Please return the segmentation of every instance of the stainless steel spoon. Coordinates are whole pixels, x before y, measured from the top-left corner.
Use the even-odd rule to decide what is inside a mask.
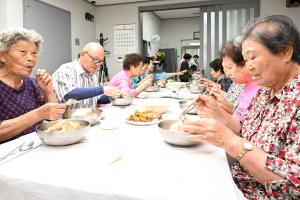
[[[1,161],[5,159],[9,156],[15,154],[17,152],[27,151],[28,150],[32,148],[34,144],[35,143],[31,140],[32,141],[26,141],[20,145],[15,148],[4,156],[0,158],[0,162]]]
[[[32,148],[34,144],[34,142],[32,141],[26,141],[28,142],[24,142],[20,147],[19,150],[22,151],[26,151]]]

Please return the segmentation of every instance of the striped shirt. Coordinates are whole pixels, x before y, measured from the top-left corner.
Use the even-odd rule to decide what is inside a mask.
[[[96,73],[89,74],[85,72],[85,71],[77,59],[73,61],[62,65],[54,72],[53,77],[53,85],[60,102],[65,102],[64,96],[73,90],[77,88],[90,88],[98,86],[97,76]],[[97,101],[99,98],[99,96],[95,96],[95,97],[82,100],[78,101],[80,102],[79,107],[84,108],[96,107]]]

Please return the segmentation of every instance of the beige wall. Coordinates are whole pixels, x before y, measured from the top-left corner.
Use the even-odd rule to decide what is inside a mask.
[[[152,36],[156,35],[160,35],[161,37],[161,32],[160,28],[161,21],[157,16],[152,13],[154,12],[144,12],[143,14],[142,12],[143,28],[143,40],[145,40],[149,42],[151,41]],[[148,48],[148,55],[150,56],[154,56],[156,52],[157,52],[160,45],[160,43],[159,41],[151,44],[151,48]]]
[[[261,16],[262,15],[279,14],[288,16],[289,17],[293,20],[296,25],[297,25],[298,29],[300,29],[300,7],[296,7],[286,8],[286,0],[261,0],[260,9]]]
[[[108,65],[110,77],[116,73],[122,69],[122,63],[117,63],[117,55],[114,55],[114,25],[119,24],[129,24],[136,23],[136,37],[138,34],[138,12],[136,4],[126,4],[124,5],[106,6],[97,8],[96,17],[96,35],[103,32],[104,37],[108,37],[110,39],[104,44],[105,49],[111,52],[111,54],[106,56],[106,60]],[[139,37],[136,41],[136,46],[138,45]],[[138,48],[135,49],[138,51]]]
[[[193,32],[196,32],[200,30],[200,27],[199,18],[184,18],[180,19],[172,19],[162,20],[161,23],[161,39],[160,48],[176,48],[177,50],[177,64],[180,69],[180,62],[182,58],[181,40],[185,39],[186,40],[192,40],[193,38]],[[198,41],[195,42],[199,42],[199,39]]]
[[[41,0],[43,1],[54,6],[58,7],[71,12],[71,36],[72,42],[71,40],[72,48],[72,59],[75,59],[85,44],[91,41],[96,41],[96,35],[95,37],[96,27],[96,22],[92,22],[85,20],[85,13],[88,12],[94,15],[95,15],[95,8],[94,8],[88,3],[82,0]],[[75,38],[79,38],[80,40],[80,44],[79,46],[75,45]]]
[[[161,21],[157,16],[152,13],[154,12],[144,12],[143,14],[142,12],[143,24],[143,40],[150,41],[152,36],[156,34],[160,35],[160,25]]]

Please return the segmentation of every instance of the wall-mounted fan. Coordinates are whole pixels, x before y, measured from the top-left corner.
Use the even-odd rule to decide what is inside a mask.
[[[160,36],[156,34],[157,35],[153,35],[150,40],[149,45],[149,52],[151,56],[154,56],[157,51],[158,51],[160,44]]]

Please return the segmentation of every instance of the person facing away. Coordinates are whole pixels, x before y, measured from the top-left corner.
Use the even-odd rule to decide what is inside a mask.
[[[75,99],[79,101],[79,107],[96,107],[99,98],[105,102],[109,102],[107,95],[110,96],[117,97],[121,95],[121,91],[116,88],[108,86],[101,86],[98,84],[96,71],[100,68],[104,61],[104,51],[103,47],[99,44],[95,42],[91,42],[86,44],[79,54],[79,58],[71,62],[62,65],[54,72],[53,77],[53,83],[55,90],[60,102],[65,102],[70,99]]]
[[[189,70],[190,70],[189,66],[189,62],[192,57],[191,54],[187,53],[185,53],[183,57],[183,61],[181,63],[180,71],[182,71],[186,70],[186,72],[182,75],[179,76],[180,81],[183,82],[189,82]]]

